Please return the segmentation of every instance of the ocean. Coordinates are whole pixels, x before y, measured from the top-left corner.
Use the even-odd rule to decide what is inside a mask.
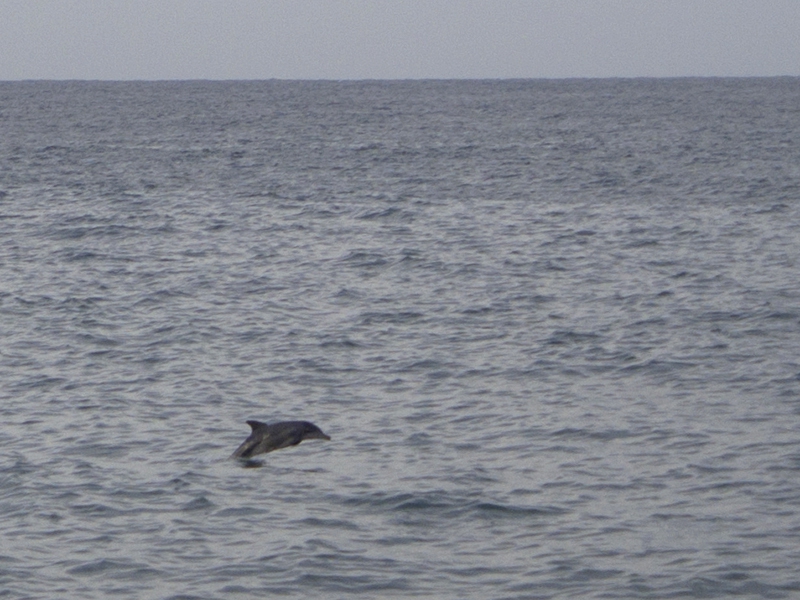
[[[4,82],[0,93],[0,598],[194,599],[251,598],[623,599],[800,598],[800,78],[460,81]],[[330,436],[240,462],[229,457],[249,433],[248,421],[312,420]]]

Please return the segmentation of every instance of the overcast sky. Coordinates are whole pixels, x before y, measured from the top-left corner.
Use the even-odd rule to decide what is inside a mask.
[[[0,0],[0,80],[37,79],[216,79],[509,78],[723,76],[800,75],[800,0]]]

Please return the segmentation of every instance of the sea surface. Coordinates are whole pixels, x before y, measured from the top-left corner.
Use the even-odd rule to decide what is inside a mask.
[[[800,579],[800,78],[729,79],[329,82],[5,82],[0,90],[0,599],[189,599],[334,598],[538,599],[799,598]],[[331,436],[238,463],[229,456],[249,433],[248,421],[311,420]]]

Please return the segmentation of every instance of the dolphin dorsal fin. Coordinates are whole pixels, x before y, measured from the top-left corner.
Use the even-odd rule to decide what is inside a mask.
[[[256,431],[267,426],[265,423],[254,420],[249,420],[245,422],[250,426],[253,431]]]

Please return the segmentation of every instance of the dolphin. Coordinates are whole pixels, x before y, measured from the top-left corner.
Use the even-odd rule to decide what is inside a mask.
[[[315,425],[307,421],[288,421],[269,424],[253,420],[249,420],[245,422],[252,428],[252,432],[246,440],[236,449],[230,458],[249,458],[256,455],[299,444],[302,440],[313,439],[331,440],[331,438]]]

